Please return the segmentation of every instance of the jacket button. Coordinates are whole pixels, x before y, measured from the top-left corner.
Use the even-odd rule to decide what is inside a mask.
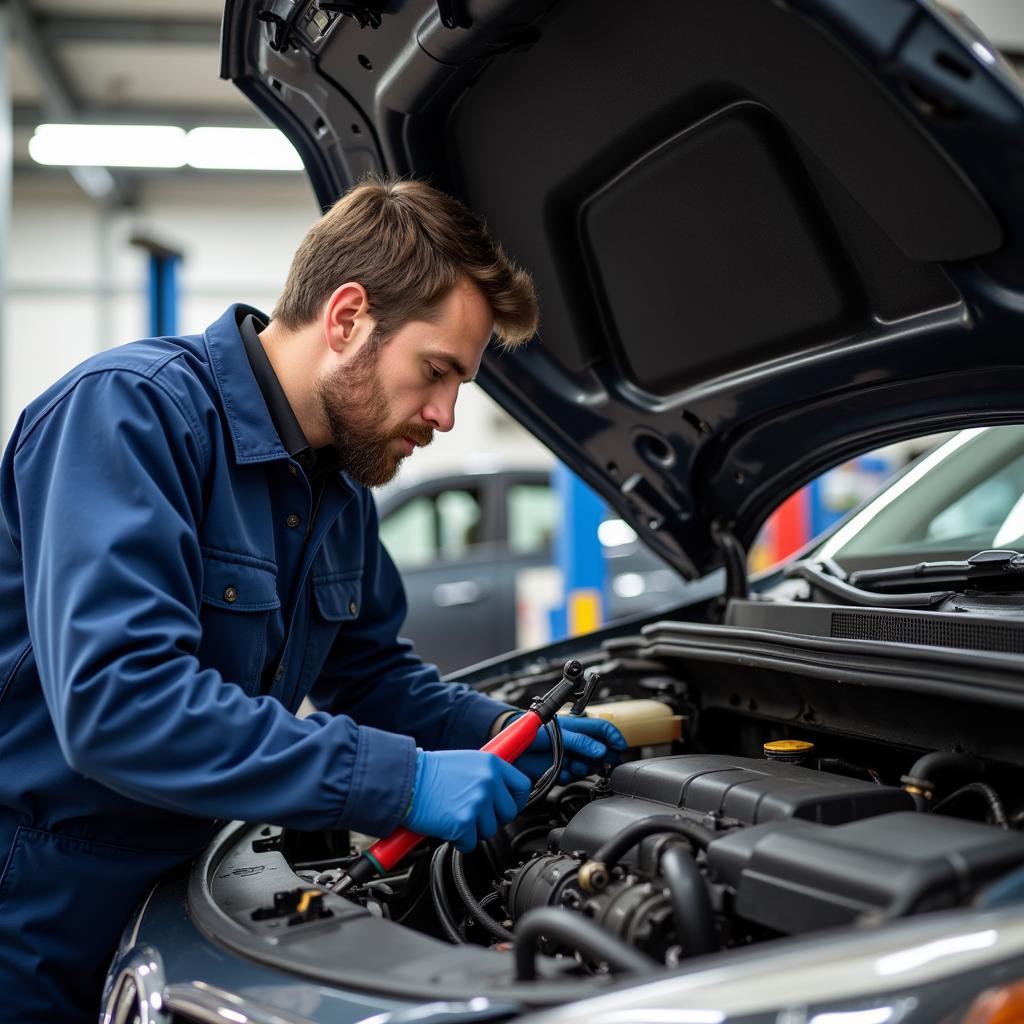
[[[354,616],[357,614],[358,608],[357,604],[354,600],[349,602],[348,608],[350,615]]]
[[[298,527],[301,521],[300,516],[293,513],[286,517],[286,525],[290,528],[294,528]]]
[[[224,600],[229,603],[233,603],[237,600],[238,594],[237,588],[233,586],[229,586],[224,589],[223,596]]]

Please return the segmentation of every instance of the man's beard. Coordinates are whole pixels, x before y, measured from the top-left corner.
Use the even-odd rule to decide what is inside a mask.
[[[423,425],[407,424],[392,430],[385,429],[389,410],[378,370],[380,343],[371,338],[348,366],[336,368],[318,379],[315,386],[317,398],[330,430],[332,444],[338,453],[340,469],[357,482],[368,487],[380,486],[392,480],[398,471],[403,454],[395,452],[395,440],[407,437],[424,447],[434,438],[432,429]]]

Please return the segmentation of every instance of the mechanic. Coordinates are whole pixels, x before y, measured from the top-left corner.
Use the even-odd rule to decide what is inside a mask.
[[[533,286],[464,206],[421,182],[370,178],[344,195],[302,241],[272,319],[245,305],[232,306],[201,335],[143,340],[93,356],[53,385],[23,411],[0,465],[0,765],[0,1017],[5,1021],[95,1021],[105,972],[130,913],[162,874],[193,859],[225,820],[257,820],[305,830],[342,828],[384,836],[400,823],[468,850],[514,817],[549,760],[543,733],[516,768],[478,749],[515,710],[464,687],[446,683],[397,636],[407,610],[400,578],[379,540],[371,487],[388,481],[408,454],[453,426],[458,387],[474,376],[492,335],[509,349],[533,337],[538,315]],[[566,721],[565,744],[570,771],[580,775],[625,745],[614,726],[585,719]],[[294,714],[307,694],[318,710],[304,719]]]

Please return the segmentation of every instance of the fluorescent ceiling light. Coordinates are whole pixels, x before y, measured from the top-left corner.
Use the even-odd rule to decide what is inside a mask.
[[[274,129],[200,127],[189,131],[187,138],[187,163],[193,167],[207,169],[267,170],[301,170],[303,166],[299,155],[283,134]]]
[[[598,538],[603,547],[619,547],[637,540],[637,533],[626,523],[620,519],[608,519],[601,522],[597,530]]]
[[[181,127],[133,125],[45,124],[38,126],[29,142],[29,155],[38,163],[47,165],[158,168],[177,168],[186,165],[202,169],[286,171],[303,169],[301,159],[287,139],[276,129],[202,127],[186,132]]]
[[[174,168],[184,166],[186,134],[182,128],[169,126],[62,124],[43,124],[36,127],[34,135],[29,141],[29,154],[39,164],[67,166],[144,167]]]

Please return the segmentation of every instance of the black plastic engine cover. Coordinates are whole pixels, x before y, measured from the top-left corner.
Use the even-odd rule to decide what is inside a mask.
[[[795,818],[835,825],[895,811],[914,809],[911,796],[899,789],[800,766],[766,760],[718,755],[680,755],[627,763],[616,768],[610,780],[616,794],[700,813],[710,813],[748,825]]]
[[[834,827],[800,821],[776,822],[735,832],[711,843],[706,851],[711,875],[736,889],[735,910],[741,917],[789,934],[850,924],[865,914],[881,913],[896,916],[959,905],[978,888],[1024,861],[1024,835],[977,822],[902,811]]]

